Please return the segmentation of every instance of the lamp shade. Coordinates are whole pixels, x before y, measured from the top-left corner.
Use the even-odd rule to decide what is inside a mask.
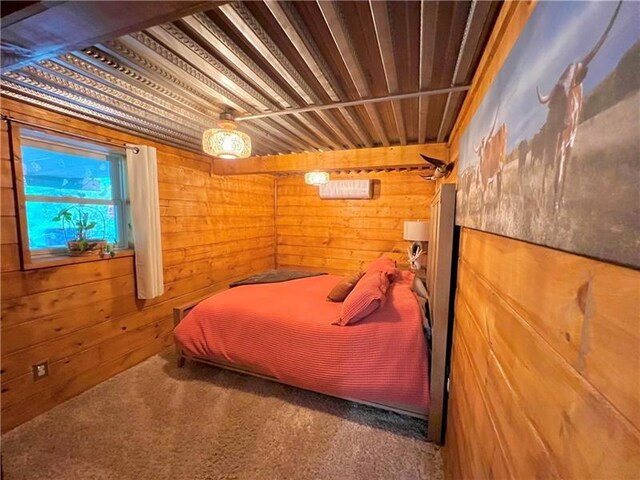
[[[328,183],[330,179],[330,176],[328,172],[316,171],[307,172],[304,177],[307,184],[316,186]]]
[[[245,158],[251,155],[251,140],[249,136],[242,132],[225,128],[219,128],[215,129],[210,129],[204,132],[203,137],[203,150],[210,155],[225,159],[230,159]]]
[[[404,231],[403,236],[404,240],[415,241],[421,242],[422,241],[429,241],[429,222],[423,221],[417,220],[419,221],[404,221]]]
[[[236,126],[231,111],[228,110],[220,114],[220,119],[218,123],[218,128],[209,129],[204,132],[202,138],[203,151],[212,156],[224,159],[232,159],[245,158],[251,156],[251,138],[246,134],[236,130]]]

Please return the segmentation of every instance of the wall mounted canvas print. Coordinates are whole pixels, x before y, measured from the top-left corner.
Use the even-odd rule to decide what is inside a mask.
[[[461,138],[457,200],[457,224],[634,267],[640,267],[640,26],[640,2],[545,2],[538,4],[500,71]]]

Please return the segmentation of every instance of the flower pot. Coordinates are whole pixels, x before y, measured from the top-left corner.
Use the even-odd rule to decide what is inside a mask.
[[[107,240],[88,240],[85,242],[74,240],[72,241],[68,241],[68,248],[70,256],[87,256],[100,255],[107,246]]]

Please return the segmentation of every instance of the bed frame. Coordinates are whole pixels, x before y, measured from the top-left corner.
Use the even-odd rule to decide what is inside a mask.
[[[431,377],[430,381],[431,395],[431,405],[428,415],[401,405],[380,404],[347,397],[333,396],[354,402],[405,415],[429,420],[428,431],[428,440],[438,443],[442,442],[443,419],[446,402],[445,380],[448,374],[448,350],[450,321],[449,304],[451,296],[451,290],[454,228],[455,184],[444,184],[434,196],[431,207],[431,221],[432,229],[429,247],[427,273],[427,289],[429,293],[429,305],[432,330],[432,352],[430,364]],[[176,342],[176,349],[178,356],[178,366],[182,367],[186,360],[194,361],[293,386],[298,387],[270,376],[262,372],[240,365],[191,356],[181,350],[180,346]],[[174,308],[173,313],[175,326],[199,303],[211,295],[199,299]]]
[[[244,366],[222,361],[213,361],[209,359],[192,356],[182,351],[178,343],[176,341],[176,351],[178,355],[178,367],[182,367],[187,359],[189,360],[218,367],[284,384],[296,387],[296,388],[302,388],[297,385],[282,381],[267,374]],[[428,415],[423,412],[413,410],[406,406],[394,404],[381,404],[348,397],[326,394],[326,395],[377,408],[401,414],[423,419],[427,419]],[[193,308],[202,301],[210,297],[210,295],[196,301],[188,303],[182,306],[174,308],[173,312],[174,320],[174,326],[177,326],[180,322],[189,312]]]
[[[453,323],[453,302],[456,278],[455,277],[458,246],[458,233],[455,227],[455,206],[456,184],[442,184],[432,200],[430,221],[431,231],[428,249],[426,283],[429,300],[429,316],[432,332],[430,374],[430,392],[431,400],[429,412],[428,440],[442,445],[444,439],[448,386],[451,335]]]

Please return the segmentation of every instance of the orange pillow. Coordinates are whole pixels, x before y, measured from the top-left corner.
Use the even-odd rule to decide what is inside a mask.
[[[340,318],[332,324],[343,326],[355,323],[366,317],[382,306],[385,301],[385,295],[390,283],[389,279],[385,272],[381,271],[366,272],[348,296],[344,300],[341,311]]]
[[[353,290],[357,283],[364,274],[364,272],[360,272],[351,276],[343,278],[339,283],[335,285],[329,293],[327,297],[328,300],[334,302],[343,302],[350,292]]]
[[[380,257],[368,265],[366,271],[367,273],[372,272],[380,271],[385,273],[391,282],[395,279],[396,273],[396,262],[388,257]]]

